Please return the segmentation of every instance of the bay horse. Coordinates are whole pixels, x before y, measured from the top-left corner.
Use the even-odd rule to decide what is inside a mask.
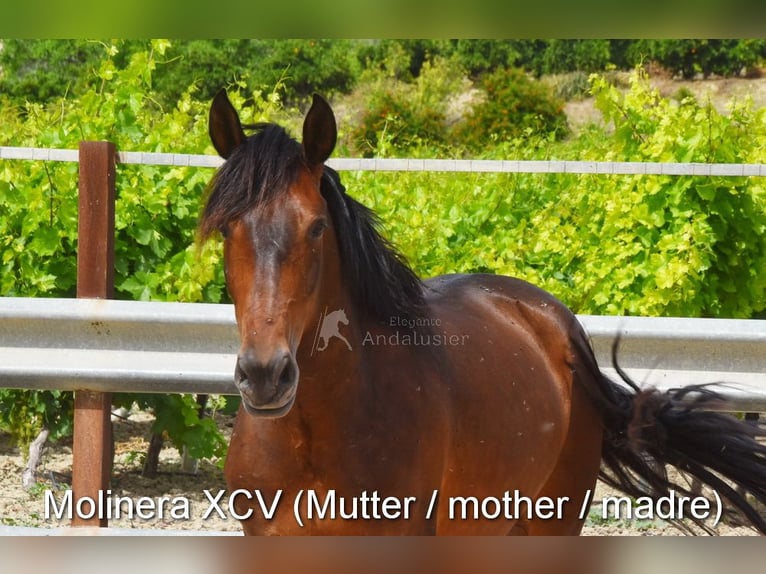
[[[375,214],[347,194],[336,171],[324,165],[337,143],[336,119],[327,101],[316,95],[305,118],[300,144],[275,123],[244,125],[223,90],[212,101],[208,126],[214,148],[226,160],[211,180],[200,222],[200,237],[222,234],[227,288],[233,302],[241,345],[235,365],[235,382],[242,399],[224,468],[233,506],[246,534],[504,534],[552,535],[580,533],[598,476],[632,497],[662,497],[672,491],[691,496],[688,485],[670,482],[666,464],[707,484],[763,534],[766,522],[739,489],[766,504],[766,447],[758,442],[763,431],[707,407],[718,397],[709,387],[687,388],[672,394],[637,387],[614,363],[625,382],[619,384],[600,372],[587,336],[574,314],[552,295],[520,279],[487,274],[447,275],[421,281],[379,229]],[[342,309],[349,321],[337,325],[344,340],[331,336],[320,351],[315,343],[325,315]]]

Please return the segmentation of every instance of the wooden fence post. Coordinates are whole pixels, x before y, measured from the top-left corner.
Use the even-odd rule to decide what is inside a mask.
[[[79,200],[77,278],[77,298],[112,299],[114,288],[114,237],[116,146],[109,142],[81,142],[79,148]],[[93,500],[97,511],[100,492],[105,492],[109,484],[112,467],[111,393],[75,391],[72,493],[75,509],[80,499],[86,497]],[[96,511],[92,518],[85,518],[74,512],[71,526],[108,526],[108,520]],[[85,503],[81,508],[87,513],[92,507]]]

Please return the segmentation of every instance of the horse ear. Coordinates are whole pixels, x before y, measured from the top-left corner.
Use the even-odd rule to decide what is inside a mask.
[[[244,142],[246,137],[242,128],[238,114],[229,100],[225,88],[217,93],[212,102],[209,114],[209,134],[214,147],[221,157],[227,160],[235,148]]]
[[[303,146],[305,156],[310,166],[315,166],[323,164],[331,154],[335,146],[337,138],[337,130],[335,118],[332,109],[325,99],[314,93],[312,104],[303,123]]]

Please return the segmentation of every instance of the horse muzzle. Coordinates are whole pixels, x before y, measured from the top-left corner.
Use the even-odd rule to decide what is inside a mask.
[[[255,352],[248,350],[239,353],[235,373],[235,383],[240,393],[243,405],[248,413],[257,417],[267,417],[274,418],[284,416],[291,408],[295,400],[299,376],[299,368],[293,355],[288,350],[280,350],[265,358],[258,356]]]

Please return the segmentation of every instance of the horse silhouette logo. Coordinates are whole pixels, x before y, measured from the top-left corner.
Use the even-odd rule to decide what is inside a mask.
[[[344,309],[334,310],[328,314],[326,308],[319,323],[315,337],[311,355],[313,356],[315,352],[322,352],[327,348],[331,339],[336,338],[340,339],[347,347],[349,351],[352,350],[352,346],[346,338],[340,333],[340,324],[348,325],[349,321]]]

